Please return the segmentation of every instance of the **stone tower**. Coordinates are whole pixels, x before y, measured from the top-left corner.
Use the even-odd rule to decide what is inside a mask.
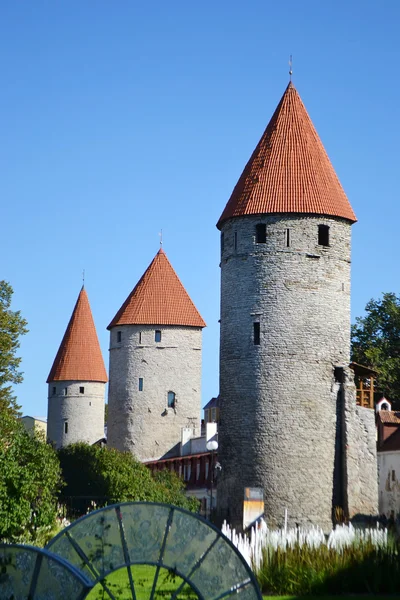
[[[161,248],[140,280],[109,325],[110,335],[110,371],[108,431],[108,445],[123,451],[130,451],[141,461],[156,459],[167,455],[180,440],[181,429],[189,424],[200,427],[201,392],[201,365],[202,329],[205,324]]]
[[[82,287],[65,333],[47,380],[48,386],[48,426],[47,431],[48,439],[58,448],[77,442],[86,442],[91,444],[104,437],[104,399],[107,376],[86,290]]]
[[[331,527],[334,505],[348,506],[347,477],[351,470],[345,463],[344,448],[351,435],[343,403],[353,406],[349,419],[357,432],[354,386],[348,368],[350,357],[350,278],[351,226],[356,218],[306,110],[293,84],[289,84],[275,112],[234,189],[217,225],[221,232],[221,308],[220,377],[221,421],[219,433],[219,459],[223,468],[218,487],[219,515],[237,526],[241,525],[244,487],[259,487],[264,489],[266,519],[273,525],[281,524],[286,507],[291,524],[318,524],[327,530]],[[374,462],[366,477],[373,477]]]

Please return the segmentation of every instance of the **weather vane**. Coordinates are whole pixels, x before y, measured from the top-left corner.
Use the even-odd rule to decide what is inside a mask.
[[[163,235],[162,228],[159,233],[160,239],[160,248],[162,248],[163,242]]]
[[[82,277],[83,287],[85,283],[85,269],[83,269],[82,273]]]
[[[292,76],[293,72],[292,67],[292,55],[290,55],[289,62],[289,69],[290,81],[292,80]]]

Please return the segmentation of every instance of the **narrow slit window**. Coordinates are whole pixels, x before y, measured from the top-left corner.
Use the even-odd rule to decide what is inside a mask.
[[[235,230],[234,235],[234,250],[237,250],[237,233]]]
[[[64,395],[67,395],[68,389],[66,386],[64,389]]]
[[[266,224],[257,224],[256,227],[256,243],[266,243]]]
[[[288,229],[290,228],[286,229],[286,247],[290,247],[290,229]]]
[[[155,342],[161,342],[161,330],[155,330]]]
[[[220,241],[221,248],[221,252],[225,251],[224,250],[224,234],[222,231]]]
[[[68,423],[66,420],[64,423],[64,433],[67,434],[68,432]]]
[[[254,322],[253,325],[254,341],[254,345],[260,345],[260,323],[258,322]]]
[[[84,394],[84,387],[81,386],[79,389],[79,393],[82,394]]]
[[[121,331],[117,331],[117,343],[121,343],[122,339],[122,333]]]
[[[52,394],[55,395],[56,395],[56,387],[53,387],[52,390]]]
[[[392,470],[392,481],[394,482],[396,478],[395,475],[395,470]]]
[[[328,247],[329,245],[329,226],[325,225],[319,225],[318,228],[318,244],[324,246]]]
[[[174,392],[173,391],[169,391],[167,400],[168,402],[168,408],[175,408],[176,398],[176,396]]]
[[[139,391],[143,391],[143,378],[139,378],[138,383],[138,389]]]
[[[142,332],[139,332],[139,344],[142,344]]]

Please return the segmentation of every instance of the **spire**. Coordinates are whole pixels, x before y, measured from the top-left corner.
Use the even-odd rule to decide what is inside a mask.
[[[82,286],[70,320],[50,372],[46,383],[54,381],[88,381],[107,382],[107,376],[101,351],[86,291]]]
[[[135,287],[109,325],[108,330],[117,325],[134,324],[161,325],[176,325],[198,327],[205,327],[205,323],[190,298],[166,256],[165,251],[161,248]]]
[[[292,82],[290,81],[267,127],[237,183],[217,225],[219,229],[224,221],[233,217],[247,215],[287,213],[304,213],[340,217],[355,223],[356,218],[354,213],[304,105]]]

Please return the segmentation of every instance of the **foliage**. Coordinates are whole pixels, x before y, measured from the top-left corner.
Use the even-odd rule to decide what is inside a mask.
[[[394,544],[380,548],[371,543],[363,543],[343,548],[340,552],[324,545],[314,548],[305,545],[285,548],[265,548],[261,567],[256,574],[263,593],[276,594],[330,594],[397,593],[400,588],[400,562],[398,558],[400,546]]]
[[[366,306],[366,316],[356,318],[356,324],[352,326],[352,360],[359,363],[370,366],[378,371],[378,375],[376,383],[376,391],[393,401],[397,400],[400,407],[400,297],[393,293],[384,293],[382,299],[377,300],[371,299]]]
[[[0,283],[0,411],[9,410],[12,414],[17,415],[19,410],[15,397],[12,393],[12,389],[9,384],[16,384],[22,382],[22,375],[18,370],[22,358],[16,357],[16,352],[20,345],[19,341],[19,337],[27,333],[26,322],[21,316],[19,311],[12,311],[10,307],[13,291],[12,287],[6,282],[3,279]]]
[[[159,474],[154,479],[148,467],[137,461],[130,453],[122,453],[115,449],[105,447],[93,446],[83,443],[76,443],[59,450],[59,456],[63,475],[66,485],[62,495],[66,497],[82,497],[82,502],[77,508],[81,514],[90,509],[93,500],[98,506],[119,502],[130,501],[150,501],[171,503],[192,510],[198,507],[192,500],[186,498],[183,493],[183,487],[179,479],[168,473],[163,475]]]
[[[39,433],[28,434],[20,421],[7,411],[1,411],[0,416],[0,540],[14,541],[35,542],[44,531],[50,531],[55,526],[57,510],[56,498],[61,485],[60,468],[56,453]]]

